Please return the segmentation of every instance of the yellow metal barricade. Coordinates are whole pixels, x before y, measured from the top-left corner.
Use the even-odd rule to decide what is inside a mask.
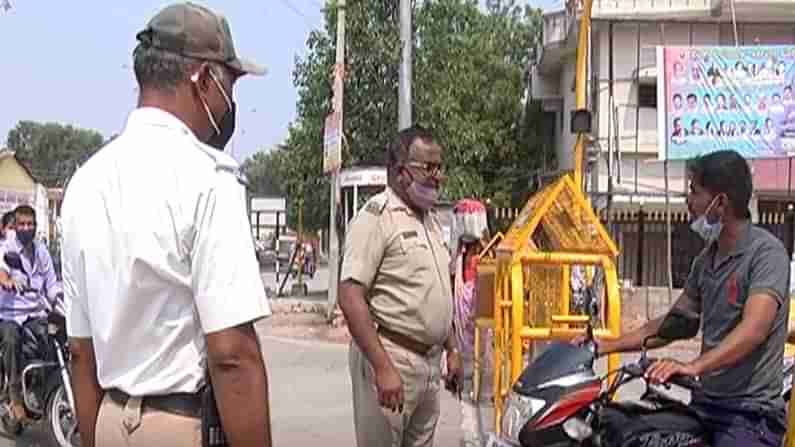
[[[583,333],[590,317],[584,313],[574,314],[571,308],[571,278],[572,266],[594,266],[604,270],[604,297],[598,297],[601,302],[600,309],[606,309],[603,324],[595,328],[595,335],[601,338],[615,338],[620,335],[621,321],[621,302],[615,262],[618,250],[583,195],[576,187],[570,175],[565,175],[532,197],[517,218],[504,238],[497,247],[496,272],[494,283],[494,333],[495,339],[494,370],[496,430],[500,432],[504,399],[528,361],[532,359],[535,342],[554,340],[569,340]],[[621,362],[618,354],[608,356],[608,366],[610,370],[617,368]]]
[[[481,357],[482,345],[482,330],[494,330],[494,283],[496,275],[496,257],[492,254],[494,248],[504,237],[503,233],[498,232],[484,248],[480,253],[478,259],[476,287],[475,327],[473,373],[473,394],[476,401],[480,400],[481,383],[483,366]]]

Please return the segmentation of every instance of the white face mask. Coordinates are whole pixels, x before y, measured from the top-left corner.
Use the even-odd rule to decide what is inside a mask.
[[[9,229],[5,231],[5,232],[3,240],[6,241],[11,241],[16,239],[16,234],[14,230],[13,229]]]
[[[696,219],[690,226],[691,230],[698,234],[708,245],[717,240],[722,230],[722,222],[718,221],[714,223],[709,222],[707,217],[715,204],[717,199],[717,195],[708,207],[705,213]]]

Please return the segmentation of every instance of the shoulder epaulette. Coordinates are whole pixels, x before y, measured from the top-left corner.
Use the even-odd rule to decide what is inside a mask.
[[[376,215],[381,215],[386,207],[387,203],[387,198],[386,194],[382,193],[375,196],[370,199],[364,209],[367,212]]]

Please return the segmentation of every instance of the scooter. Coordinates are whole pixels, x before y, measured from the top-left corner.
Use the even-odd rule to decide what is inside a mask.
[[[46,445],[56,445],[60,447],[80,447],[80,442],[68,364],[70,356],[65,327],[65,313],[62,300],[57,300],[53,306],[44,299],[47,315],[47,338],[45,347],[30,331],[23,331],[21,373],[22,391],[26,413],[33,421],[46,423],[46,431],[50,442]],[[13,435],[19,435],[27,428],[12,416],[9,407],[8,373],[0,366],[0,424],[7,433]],[[30,287],[30,279],[17,253],[10,252],[5,254],[4,261],[12,271],[12,277],[21,277],[25,278],[17,292],[31,299],[39,299],[38,291]]]
[[[644,379],[645,372],[655,361],[646,354],[647,343],[654,338],[670,341],[691,338],[699,332],[699,318],[674,308],[665,319],[656,335],[643,341],[640,359],[604,376],[597,376],[593,369],[596,349],[592,327],[588,324],[586,341],[580,346],[556,341],[525,369],[509,394],[503,413],[501,438],[491,436],[486,447],[532,447],[541,446],[570,447],[574,446],[593,447],[709,447],[708,437],[697,416],[684,403],[657,387],[651,387]],[[645,391],[639,401],[616,402],[612,399],[619,387],[640,378],[645,384]],[[674,376],[669,383],[692,391],[700,389],[700,382],[690,377]],[[785,389],[782,393],[788,400],[791,388],[793,366],[791,360],[785,367]],[[616,374],[613,384],[607,386],[607,377]]]

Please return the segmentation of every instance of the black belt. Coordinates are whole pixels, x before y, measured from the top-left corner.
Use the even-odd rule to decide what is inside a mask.
[[[146,396],[142,398],[141,408],[142,412],[153,411],[159,411],[192,418],[200,418],[202,405],[200,394],[196,393],[174,393],[174,394],[155,396]],[[104,391],[114,402],[121,406],[125,406],[131,396],[117,388]]]

